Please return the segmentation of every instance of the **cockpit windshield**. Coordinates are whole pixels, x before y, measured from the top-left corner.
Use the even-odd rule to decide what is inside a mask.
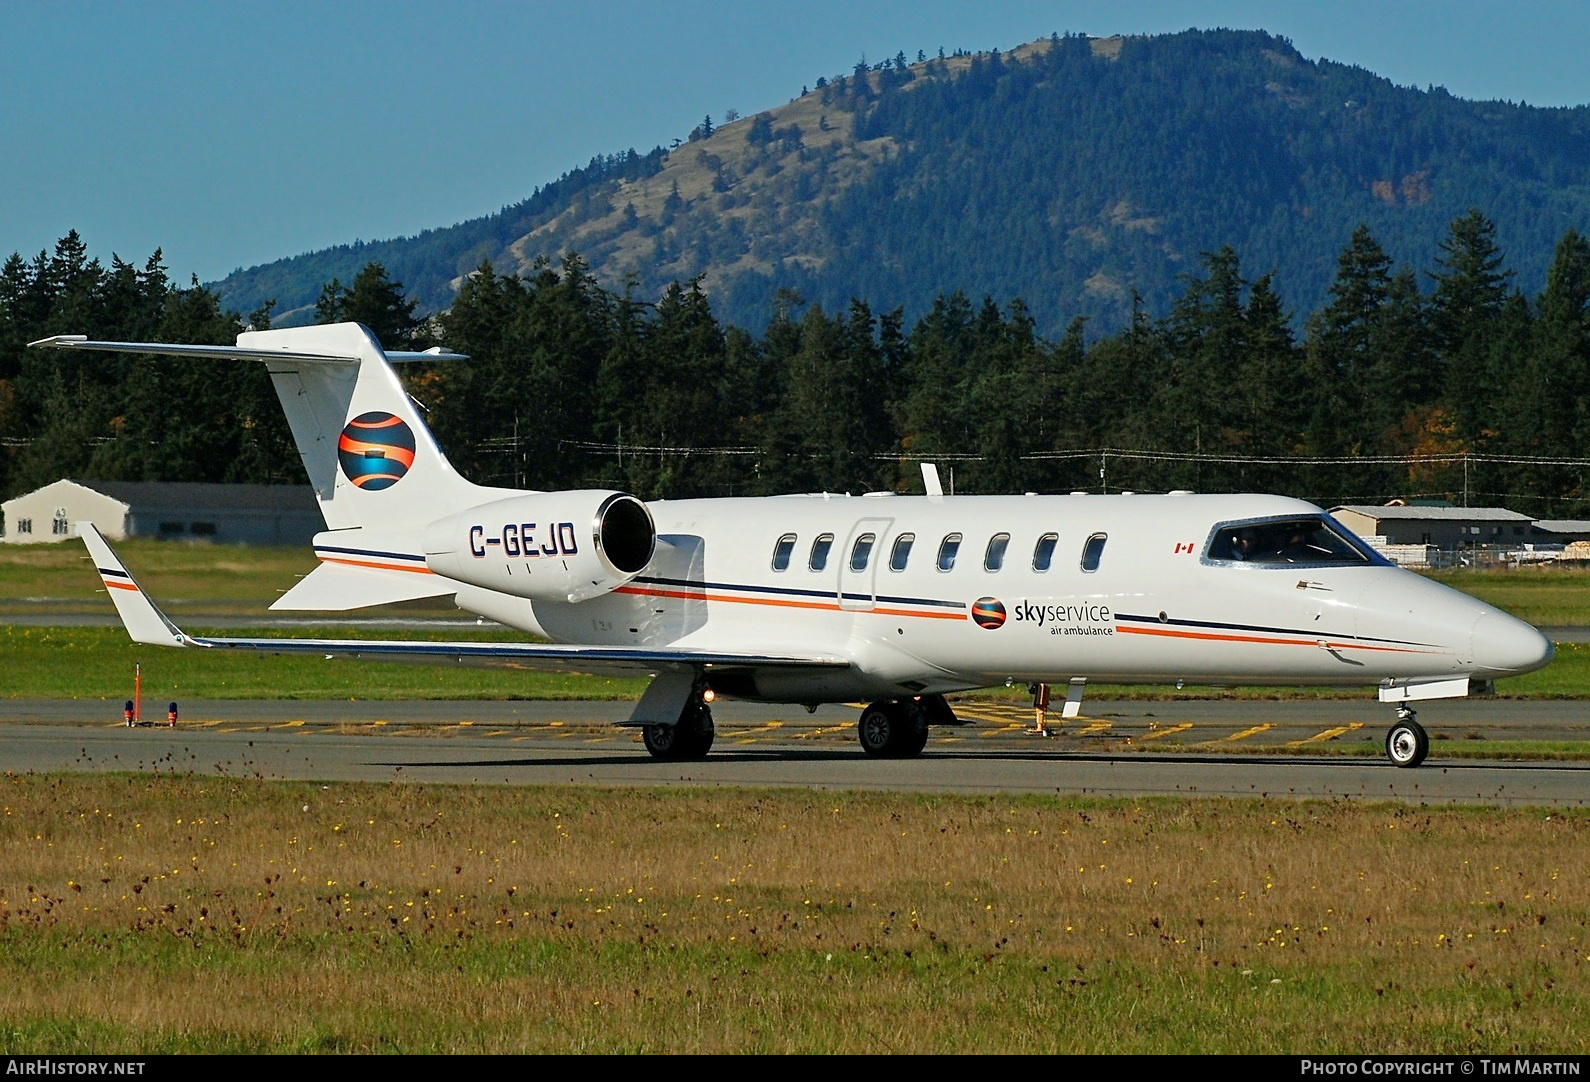
[[[1273,519],[1223,524],[1216,528],[1206,550],[1206,559],[1269,566],[1336,564],[1373,564],[1381,562],[1373,552],[1328,518],[1322,516],[1285,519]]]

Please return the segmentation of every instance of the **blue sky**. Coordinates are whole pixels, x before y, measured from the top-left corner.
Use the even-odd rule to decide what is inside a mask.
[[[1279,3],[1149,0],[954,3],[940,0],[912,2],[517,2],[51,2],[0,0],[0,254],[32,255],[75,227],[96,255],[142,261],[158,246],[175,276],[214,280],[233,269],[347,241],[404,235],[493,212],[597,154],[664,144],[732,107],[744,115],[779,104],[816,80],[901,51],[1006,48],[1053,33],[1164,33],[1192,27],[1259,28],[1288,37],[1305,56],[1358,65],[1405,85],[1445,87],[1455,95],[1557,106],[1590,103],[1584,51],[1590,40],[1590,3],[1548,0],[1517,4],[1488,0]]]

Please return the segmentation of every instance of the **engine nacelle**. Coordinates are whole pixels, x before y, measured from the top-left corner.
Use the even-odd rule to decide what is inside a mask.
[[[645,505],[634,496],[613,491],[585,490],[531,494],[489,503],[434,522],[426,530],[424,542],[426,565],[437,574],[484,588],[534,600],[577,602],[609,592],[629,581],[651,561],[656,539],[655,525]]]

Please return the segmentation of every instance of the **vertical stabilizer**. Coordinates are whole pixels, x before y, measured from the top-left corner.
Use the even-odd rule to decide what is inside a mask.
[[[265,359],[329,530],[363,527],[381,535],[400,535],[433,518],[498,496],[497,490],[484,489],[463,479],[443,455],[370,330],[359,323],[240,333],[237,345],[259,357],[279,350],[283,360]]]

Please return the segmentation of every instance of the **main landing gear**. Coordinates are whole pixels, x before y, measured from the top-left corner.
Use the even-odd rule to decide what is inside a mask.
[[[864,710],[858,723],[858,735],[861,746],[868,756],[882,758],[909,758],[920,754],[925,746],[928,735],[928,717],[923,702],[916,699],[898,699],[874,702]]]
[[[1425,759],[1429,751],[1429,738],[1422,726],[1415,719],[1416,713],[1404,703],[1397,706],[1397,720],[1387,733],[1385,744],[1386,752],[1392,763],[1400,768],[1413,768],[1419,766]]]
[[[675,724],[648,724],[643,726],[643,740],[648,751],[654,758],[665,761],[684,761],[705,759],[712,745],[716,734],[710,708],[700,692],[691,695]]]

